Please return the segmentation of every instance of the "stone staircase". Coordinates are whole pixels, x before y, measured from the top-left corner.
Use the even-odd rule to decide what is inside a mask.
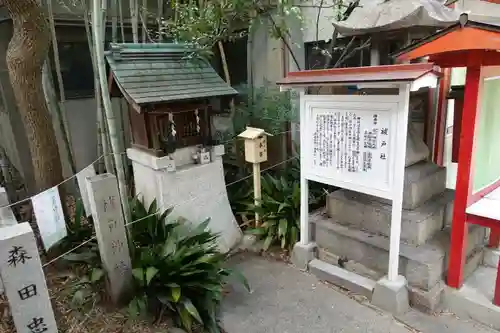
[[[444,286],[443,280],[446,276],[450,237],[450,227],[453,193],[445,189],[446,175],[445,170],[429,162],[421,162],[406,168],[405,173],[405,181],[400,254],[400,274],[406,277],[409,285],[410,299],[412,306],[427,312],[434,312],[440,304]],[[387,273],[389,257],[389,243],[391,208],[390,203],[384,200],[345,190],[339,190],[328,195],[326,209],[313,213],[310,218],[314,238],[319,248],[318,256],[321,261],[332,264],[376,281]],[[482,261],[486,232],[484,228],[470,225],[467,254],[466,274],[472,273]]]

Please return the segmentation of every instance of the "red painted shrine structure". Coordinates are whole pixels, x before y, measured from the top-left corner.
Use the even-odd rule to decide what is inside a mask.
[[[398,52],[396,56],[399,61],[409,61],[421,58],[428,57],[428,61],[433,63],[443,68],[466,67],[466,76],[463,106],[454,119],[460,123],[455,127],[454,138],[460,137],[454,143],[454,148],[458,153],[458,172],[456,186],[452,226],[450,256],[447,283],[450,287],[459,288],[463,285],[464,268],[466,256],[468,224],[477,224],[491,229],[489,247],[498,247],[500,240],[500,179],[476,192],[473,191],[474,169],[474,149],[477,138],[478,121],[481,98],[482,71],[489,66],[500,66],[500,26],[489,23],[475,21],[466,14],[461,15],[459,22],[411,45]],[[500,306],[500,266],[499,264],[493,303]],[[499,142],[491,142],[492,145],[499,144]],[[438,114],[437,119],[443,118]]]

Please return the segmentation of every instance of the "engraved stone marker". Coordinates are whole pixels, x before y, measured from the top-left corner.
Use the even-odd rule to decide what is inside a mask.
[[[2,228],[0,234],[0,273],[11,310],[17,333],[58,333],[57,327],[37,247],[34,235],[29,223],[26,222]]]
[[[105,174],[87,178],[87,187],[92,215],[94,219],[95,229],[101,257],[104,268],[107,273],[109,293],[114,303],[118,303],[126,294],[127,290],[131,284],[131,263],[124,221],[116,177],[111,174]]]
[[[91,165],[86,168],[82,170],[77,174],[77,178],[78,186],[80,190],[81,197],[85,213],[87,217],[91,215],[91,211],[88,193],[87,191],[86,178],[94,177],[97,174],[93,165]]]

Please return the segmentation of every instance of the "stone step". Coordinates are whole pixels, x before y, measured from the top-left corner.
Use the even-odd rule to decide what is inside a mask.
[[[405,174],[403,198],[403,209],[411,210],[415,209],[434,197],[446,190],[446,169],[428,161],[423,161],[405,168]],[[365,196],[377,201],[388,204],[392,203],[389,200],[370,196],[365,194],[360,194],[360,196]]]
[[[328,215],[336,222],[347,226],[377,234],[390,236],[391,205],[351,191],[343,190],[338,190],[328,195],[326,204]],[[453,197],[451,192],[444,192],[414,210],[403,210],[401,238],[406,242],[417,245],[423,244],[443,228],[445,217],[446,209]]]
[[[314,238],[319,247],[341,258],[352,261],[383,275],[387,272],[389,256],[389,238],[384,236],[344,226],[335,222],[326,215],[324,211],[312,213],[310,220]],[[400,274],[406,277],[410,285],[426,291],[431,290],[443,277],[447,267],[449,243],[449,230],[444,230],[428,243],[418,246],[402,243],[400,247]],[[476,249],[481,249],[485,242],[485,229],[471,224],[469,230],[467,256],[471,255]]]

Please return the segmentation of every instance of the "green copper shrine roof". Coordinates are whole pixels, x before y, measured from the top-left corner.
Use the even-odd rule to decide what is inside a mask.
[[[165,103],[178,101],[214,97],[228,95],[236,95],[237,91],[227,84],[216,72],[206,60],[190,57],[194,51],[184,44],[163,43],[153,44],[140,44],[127,43],[123,44],[111,44],[111,50],[106,53],[106,58],[110,66],[114,79],[122,93],[127,96],[138,105],[153,103]]]

